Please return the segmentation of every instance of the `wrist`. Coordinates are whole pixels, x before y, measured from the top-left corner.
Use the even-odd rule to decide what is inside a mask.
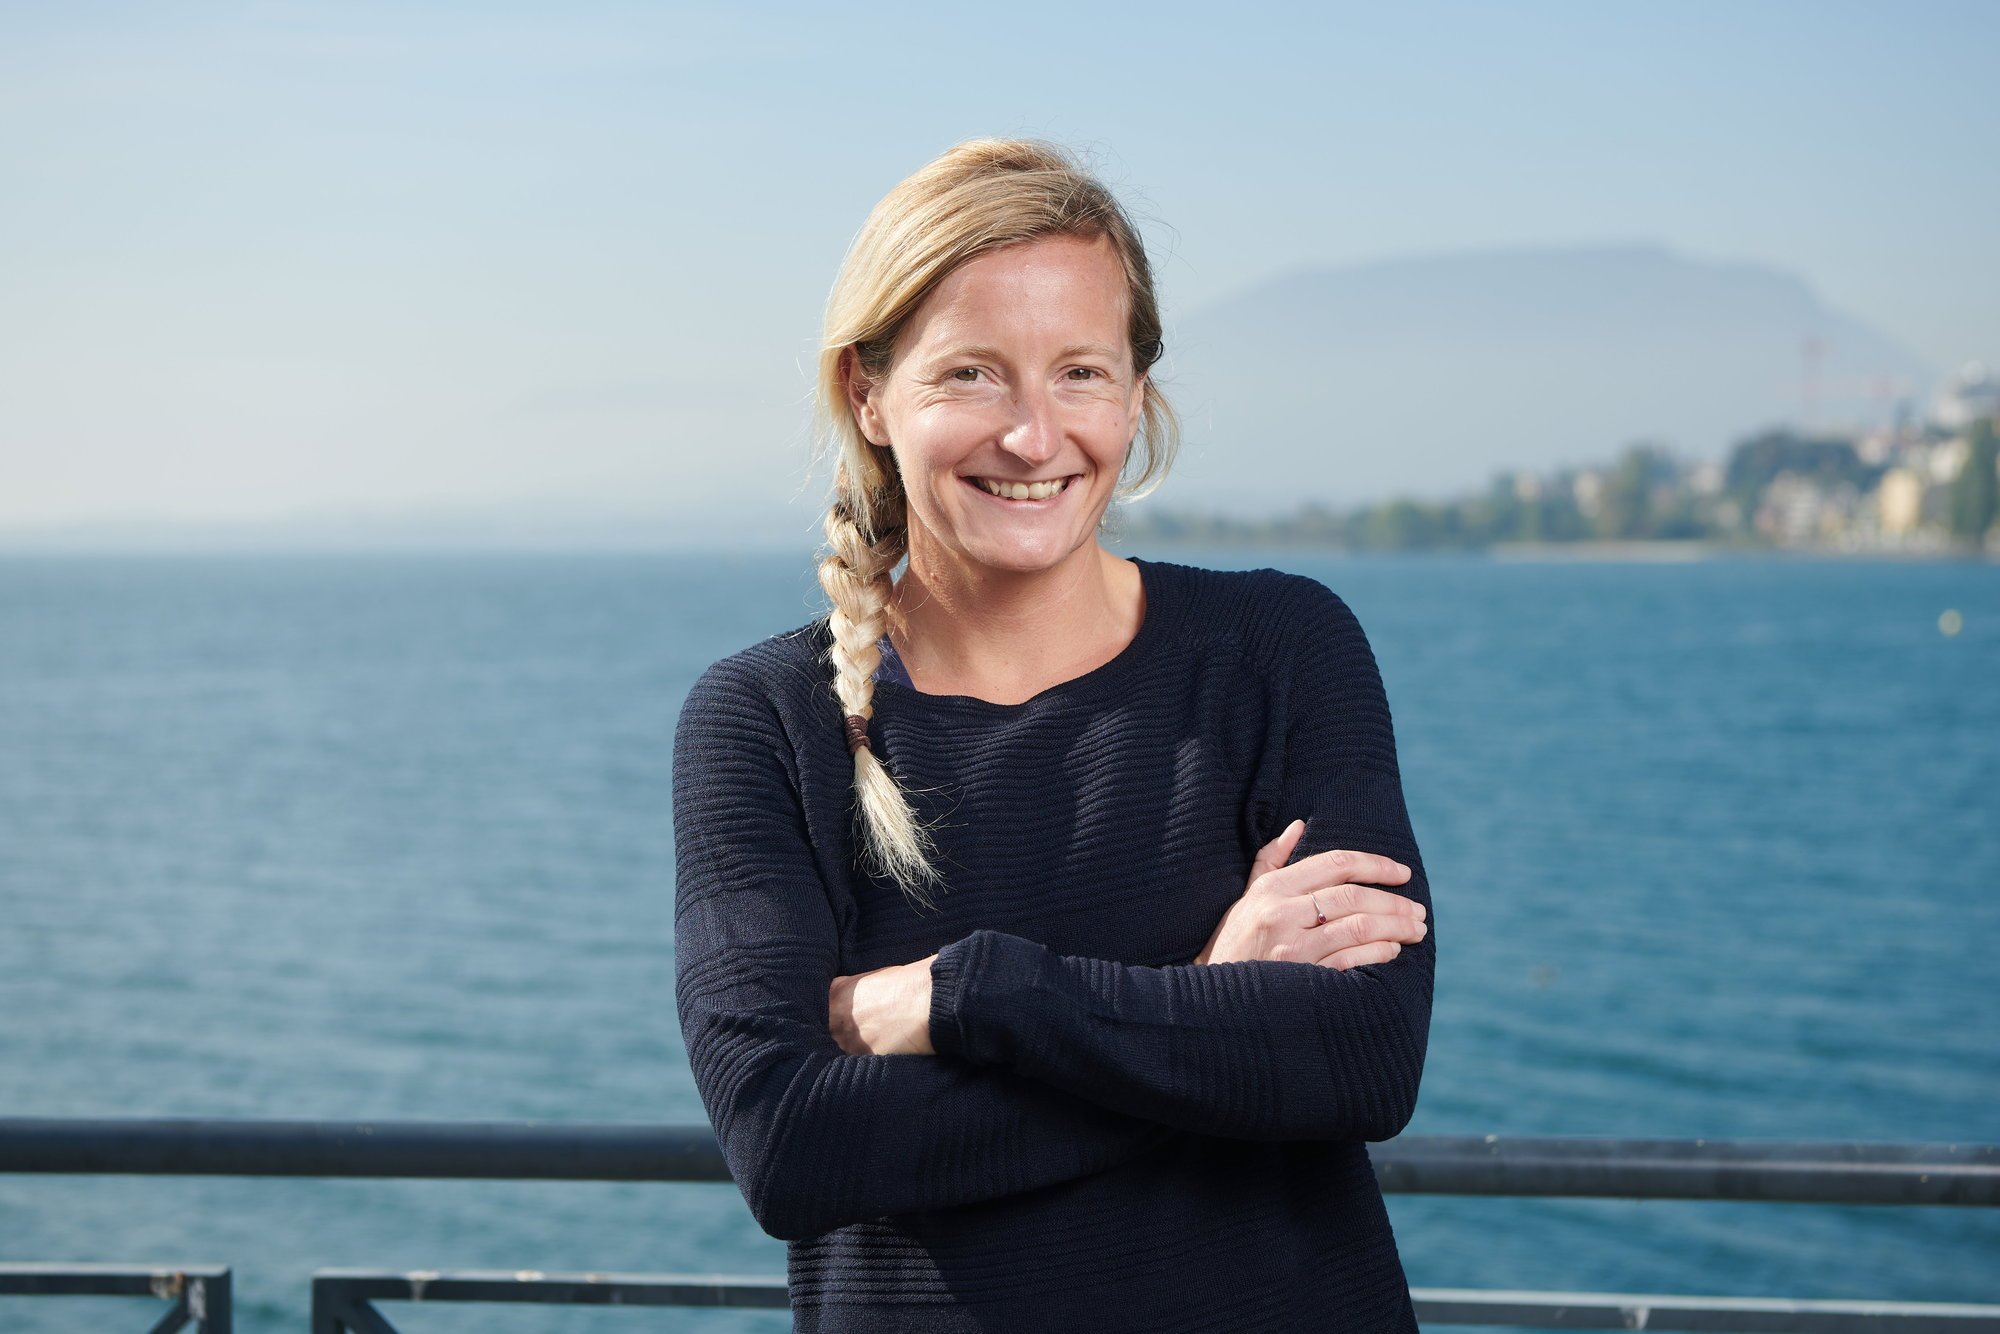
[[[912,981],[908,1013],[919,1054],[933,1055],[937,1052],[930,1036],[934,986],[932,981],[931,966],[938,955],[934,954],[911,966]]]

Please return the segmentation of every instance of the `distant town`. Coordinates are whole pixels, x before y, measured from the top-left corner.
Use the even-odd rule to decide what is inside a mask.
[[[1582,552],[1595,545],[1658,544],[1658,550],[1767,549],[1829,554],[1980,555],[2000,559],[2000,447],[2000,380],[1975,363],[1957,374],[1924,415],[1905,403],[1892,425],[1862,431],[1771,428],[1738,440],[1721,462],[1687,462],[1651,442],[1629,443],[1612,463],[1546,472],[1502,472],[1482,492],[1443,501],[1401,499],[1344,510],[1310,503],[1287,515],[1251,519],[1173,512],[1137,512],[1127,517],[1121,536],[1159,542],[1289,544],[1363,551],[1499,549],[1560,545]]]

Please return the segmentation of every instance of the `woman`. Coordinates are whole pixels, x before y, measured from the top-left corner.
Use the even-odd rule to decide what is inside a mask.
[[[1427,885],[1405,811],[1385,697],[1367,640],[1343,601],[1312,580],[1271,571],[1224,573],[1112,556],[1097,532],[1123,476],[1144,487],[1168,462],[1174,422],[1149,374],[1162,349],[1150,268],[1133,226],[1103,187],[1046,144],[987,140],[959,145],[878,204],[850,252],[829,304],[819,395],[839,452],[823,574],[831,615],[716,663],[689,693],[675,744],[677,1000],[692,1071],[734,1178],[761,1226],[787,1241],[794,1327],[804,1330],[1415,1329],[1408,1290],[1364,1143],[1398,1134],[1413,1112],[1426,1047],[1433,967]]]

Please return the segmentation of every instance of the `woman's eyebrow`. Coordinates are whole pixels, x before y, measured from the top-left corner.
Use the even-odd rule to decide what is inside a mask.
[[[1006,362],[1007,358],[998,349],[987,345],[968,344],[948,347],[923,361],[926,371],[941,369],[948,364],[964,361],[989,361]]]
[[[1008,364],[1010,359],[997,348],[988,345],[969,344],[949,347],[924,360],[923,364],[926,372],[943,369],[947,364],[965,361],[989,361]],[[1058,361],[1081,357],[1090,357],[1116,360],[1118,350],[1108,345],[1093,342],[1068,345],[1059,350],[1054,359]]]

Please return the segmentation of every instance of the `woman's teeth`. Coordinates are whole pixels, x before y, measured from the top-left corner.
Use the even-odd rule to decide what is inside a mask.
[[[1053,496],[1064,490],[1070,478],[1035,483],[1003,482],[980,478],[977,483],[989,493],[1002,498],[1018,500],[1038,500]]]

